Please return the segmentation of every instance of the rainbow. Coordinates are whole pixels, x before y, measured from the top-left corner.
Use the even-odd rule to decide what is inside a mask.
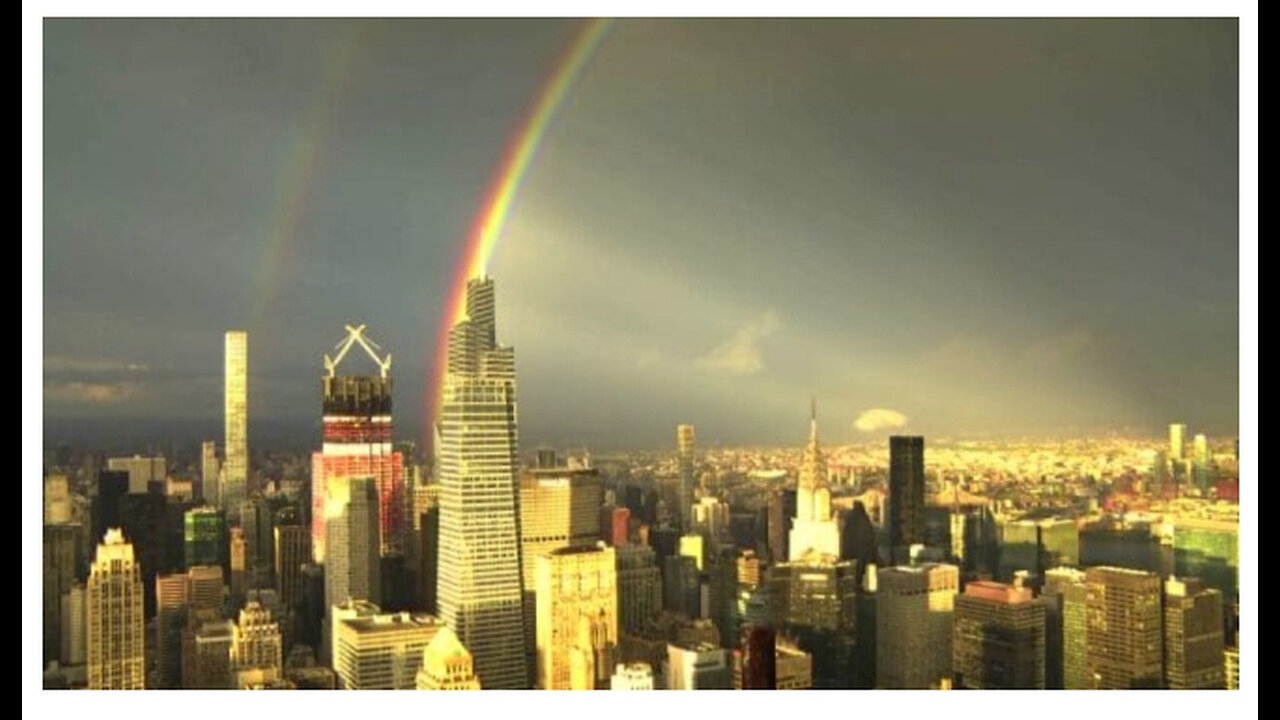
[[[278,307],[279,289],[286,284],[285,273],[296,264],[295,257],[300,225],[307,215],[308,204],[316,179],[323,171],[325,149],[329,145],[333,129],[333,120],[351,85],[355,47],[359,39],[354,31],[342,34],[330,53],[313,102],[298,131],[294,135],[275,179],[275,191],[267,225],[270,229],[263,245],[263,256],[256,266],[258,270],[250,316],[255,326]]]
[[[610,25],[610,20],[594,19],[584,23],[556,65],[553,73],[539,91],[531,110],[519,125],[519,129],[505,151],[497,173],[472,224],[449,290],[446,309],[441,318],[435,351],[433,376],[429,388],[427,428],[434,426],[445,371],[449,332],[454,324],[466,318],[465,298],[467,280],[484,275],[488,263],[495,251],[523,180],[554,117],[575,86],[582,72],[606,35]]]

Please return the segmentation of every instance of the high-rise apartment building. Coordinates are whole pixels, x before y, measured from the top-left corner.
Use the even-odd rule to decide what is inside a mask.
[[[894,436],[890,438],[889,499],[889,532],[891,563],[897,565],[909,562],[909,546],[924,543],[924,487],[925,483],[924,438],[916,436]]]
[[[312,547],[316,563],[327,563],[327,555],[324,505],[330,483],[336,478],[372,477],[377,487],[379,507],[379,556],[404,556],[408,536],[407,518],[409,507],[403,454],[393,448],[391,355],[379,355],[379,346],[364,335],[365,326],[346,325],[347,335],[334,357],[324,356],[326,373],[322,380],[323,443],[321,450],[312,454]],[[357,344],[378,367],[380,373],[375,376],[338,375],[338,367]]]
[[[798,561],[811,553],[837,558],[841,555],[839,521],[832,511],[827,464],[818,442],[816,418],[816,404],[811,409],[811,419],[809,439],[805,448],[797,487],[796,514],[791,526],[789,541],[789,560]]]
[[[958,567],[942,564],[926,564],[878,569],[876,577],[876,670],[878,687],[892,689],[926,689],[938,687],[950,681],[952,672],[952,645],[954,604],[959,584]]]
[[[537,626],[537,686],[541,689],[595,689],[606,686],[613,666],[612,656],[618,641],[618,597],[615,549],[600,544],[557,549],[536,558]]]
[[[454,632],[447,626],[442,625],[423,651],[421,665],[416,676],[416,690],[480,690],[481,686],[474,672],[474,660],[469,652],[461,643]]]
[[[680,529],[687,532],[692,526],[692,520],[691,515],[694,496],[695,474],[696,470],[695,461],[695,427],[690,424],[679,424],[677,428],[677,457],[679,469],[679,476],[677,501],[679,506],[677,515]]]
[[[1161,582],[1158,574],[1124,568],[1106,567],[1093,567],[1086,570],[1087,595],[1086,600],[1086,619],[1087,665],[1093,688],[1104,689],[1154,688],[1162,685],[1163,675]]]
[[[92,565],[87,585],[87,623],[88,685],[90,689],[145,689],[144,629],[144,589],[140,564],[135,559],[134,548],[117,528],[106,532]]]
[[[334,664],[342,689],[415,689],[417,679],[425,651],[442,627],[442,623],[433,616],[401,612],[340,620],[336,624],[336,653]]]
[[[517,477],[518,448],[515,361],[514,349],[497,345],[493,314],[494,286],[491,278],[478,278],[468,281],[466,303],[467,318],[455,324],[450,333],[446,371],[440,404],[436,468],[441,486],[438,603],[441,616],[473,655],[479,681],[488,689],[520,689],[530,686],[523,626],[523,607]]]
[[[248,342],[247,331],[230,331],[225,334],[224,427],[224,458],[221,493],[221,507],[226,511],[229,518],[234,522],[248,490],[249,460],[247,431],[248,423]]]
[[[1164,652],[1165,686],[1170,689],[1225,689],[1224,666],[1224,629],[1222,595],[1217,589],[1203,587],[1198,579],[1170,577],[1165,583],[1164,620]]]
[[[1042,689],[1046,688],[1045,669],[1045,605],[1035,602],[1031,588],[988,581],[971,581],[955,600],[953,640],[953,679],[956,685],[975,689]]]

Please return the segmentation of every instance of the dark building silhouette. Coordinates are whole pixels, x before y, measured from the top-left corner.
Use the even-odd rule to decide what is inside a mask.
[[[775,563],[785,562],[789,561],[789,537],[791,522],[797,511],[797,491],[793,488],[788,489],[778,488],[771,492],[768,503],[767,536],[768,548],[770,560]]]
[[[422,611],[433,614],[437,614],[437,587],[438,573],[440,508],[437,506],[429,508],[420,514],[420,521],[418,557],[416,604]],[[526,557],[526,562],[532,561]]]
[[[853,508],[842,514],[841,529],[841,560],[855,560],[858,571],[859,586],[865,576],[867,566],[873,564],[879,566],[878,547],[876,531],[861,501],[855,501]]]
[[[766,627],[757,625],[751,627],[746,634],[746,640],[744,644],[744,668],[742,680],[742,689],[747,690],[766,689],[771,690],[777,687],[776,668],[776,632]]]
[[[890,440],[890,468],[889,527],[891,562],[895,565],[908,563],[907,549],[910,545],[924,542],[923,516],[925,475],[924,470],[924,438],[917,436],[892,436]]]
[[[127,471],[116,471],[104,470],[99,473],[97,495],[93,501],[93,534],[91,546],[101,541],[107,529],[120,526],[119,507],[120,498],[128,493],[129,485],[129,475]]]
[[[165,496],[148,493],[127,493],[119,499],[120,526],[127,541],[131,543],[142,570],[143,587],[154,588],[157,573],[170,573],[180,565],[173,547],[169,542],[168,522]],[[144,592],[144,619],[154,617],[156,610],[156,598],[153,592]]]

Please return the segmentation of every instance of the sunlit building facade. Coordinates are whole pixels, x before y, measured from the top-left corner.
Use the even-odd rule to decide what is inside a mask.
[[[555,550],[536,557],[537,627],[537,687],[541,689],[593,689],[605,687],[609,680],[614,650],[618,642],[618,596],[615,550],[600,543],[593,546],[579,546]]]
[[[523,689],[530,683],[525,642],[517,477],[518,458],[515,350],[497,345],[494,321],[494,286],[491,278],[478,278],[468,281],[466,303],[467,318],[455,324],[450,333],[446,371],[440,406],[436,470],[441,486],[437,601],[441,617],[474,656],[477,677],[487,689]]]
[[[118,529],[110,529],[98,546],[87,584],[87,622],[88,688],[97,690],[120,689],[145,689],[144,588],[140,563],[135,558],[134,548]]]
[[[248,333],[243,331],[230,331],[225,334],[224,385],[224,457],[220,495],[221,506],[234,522],[239,511],[240,505],[247,495],[249,457],[247,432],[248,422]]]
[[[1093,567],[1086,570],[1087,595],[1086,616],[1087,665],[1093,689],[1156,688],[1162,686],[1163,676],[1161,580],[1155,573],[1114,567]]]

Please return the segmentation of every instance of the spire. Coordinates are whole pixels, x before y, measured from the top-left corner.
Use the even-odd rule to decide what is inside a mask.
[[[811,394],[811,421],[810,442],[816,445],[817,435],[816,412],[816,397]]]
[[[816,399],[811,397],[811,424],[809,438],[803,456],[799,482],[800,486],[814,488],[827,486],[827,471],[826,462],[819,445],[817,432],[816,413]]]

